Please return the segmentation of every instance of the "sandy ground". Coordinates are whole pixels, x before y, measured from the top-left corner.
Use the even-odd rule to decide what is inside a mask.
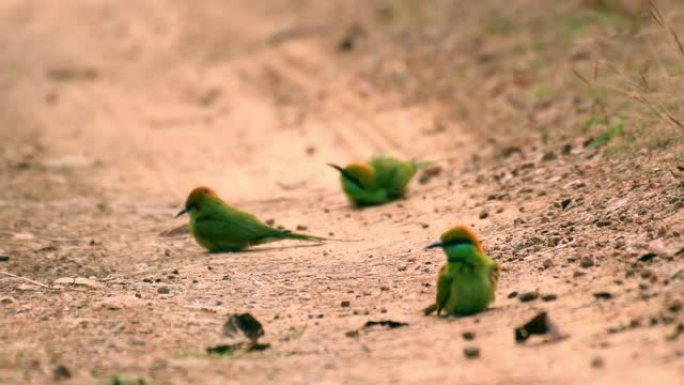
[[[346,7],[303,2],[175,1],[13,1],[0,3],[0,256],[0,271],[32,280],[0,275],[0,384],[105,383],[110,376],[128,372],[153,384],[418,384],[444,383],[675,384],[684,382],[683,315],[684,279],[682,170],[666,165],[668,157],[641,151],[629,160],[606,160],[579,140],[542,147],[514,148],[495,160],[476,128],[447,122],[434,129],[443,109],[438,103],[406,106],[396,94],[371,90],[355,70],[364,67],[364,59],[337,51],[340,29],[331,16],[345,17]],[[486,248],[503,266],[496,304],[485,313],[463,318],[423,317],[419,310],[433,300],[435,273],[445,257],[422,249],[455,222],[470,224],[481,234]],[[207,254],[184,232],[169,232],[187,219],[173,219],[189,191],[199,184],[212,186],[229,202],[290,229],[303,225],[309,233],[354,241],[309,245],[293,242],[263,246],[240,254]],[[361,160],[381,150],[414,159],[441,159],[442,173],[424,183],[414,182],[409,199],[376,208],[352,210],[339,190],[337,176],[324,163]],[[226,342],[220,331],[228,313],[249,311],[264,323],[269,350],[230,357],[206,357],[205,348]],[[515,343],[513,329],[544,309],[567,338],[554,342],[537,337],[522,345]],[[389,330],[378,328],[347,336],[370,320],[406,321],[407,327]],[[91,278],[91,286],[54,283],[65,276]],[[512,293],[538,292],[541,297],[524,303]],[[467,360],[462,349],[477,346],[481,357]],[[463,332],[474,332],[475,340],[465,341]]]

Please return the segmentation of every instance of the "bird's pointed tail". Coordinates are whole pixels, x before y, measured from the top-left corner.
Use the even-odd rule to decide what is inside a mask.
[[[421,170],[429,168],[436,165],[439,161],[440,160],[427,160],[421,161],[413,160],[413,163],[416,168],[416,169]]]
[[[284,231],[282,234],[284,239],[291,239],[308,241],[317,242],[322,242],[328,240],[327,238],[326,238],[315,236],[299,233],[297,233],[289,231]]]

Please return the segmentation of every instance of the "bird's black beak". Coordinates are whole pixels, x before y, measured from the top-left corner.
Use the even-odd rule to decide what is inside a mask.
[[[187,209],[183,209],[174,217],[177,218],[187,213]]]
[[[426,250],[436,248],[444,246],[442,245],[444,244],[440,241],[433,243],[429,245],[425,248]]]
[[[327,163],[327,165],[337,170],[342,173],[344,173],[344,169],[341,167],[337,165],[331,163]]]

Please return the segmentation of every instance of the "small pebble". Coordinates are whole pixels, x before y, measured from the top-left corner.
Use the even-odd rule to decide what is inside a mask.
[[[582,259],[580,261],[580,267],[584,268],[588,268],[594,266],[594,260],[589,257],[582,257]]]
[[[464,356],[469,359],[475,359],[479,357],[480,355],[480,349],[477,347],[464,347],[463,352]]]
[[[479,214],[479,219],[484,219],[488,217],[489,215],[487,211],[486,210],[482,210]]]
[[[555,294],[546,294],[541,297],[542,301],[548,302],[553,301],[554,301],[559,297]]]
[[[531,291],[533,292],[529,292],[521,293],[519,296],[519,300],[522,302],[529,302],[537,299],[540,295],[538,291]]]
[[[170,288],[166,286],[162,286],[157,289],[157,292],[160,294],[169,294],[170,292]]]
[[[474,332],[468,331],[466,331],[462,333],[462,336],[465,341],[466,340],[471,341],[469,340],[474,340],[476,336]]]
[[[346,307],[350,307],[350,301],[346,300],[341,302],[340,306],[344,308]]]
[[[603,368],[604,366],[604,360],[600,357],[596,357],[592,359],[591,363],[591,367],[597,369]]]
[[[612,294],[609,292],[608,292],[602,291],[604,292],[599,292],[593,293],[593,296],[597,299],[607,300],[612,298]]]
[[[0,255],[0,262],[6,262],[10,260],[10,256],[6,255]]]

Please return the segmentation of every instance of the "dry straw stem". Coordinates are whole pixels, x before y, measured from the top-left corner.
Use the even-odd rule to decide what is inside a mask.
[[[662,14],[657,6],[653,0],[649,0],[650,8],[650,13],[652,17],[661,28],[668,33],[679,52],[681,58],[684,60],[684,48],[678,35],[666,22]]]
[[[13,279],[23,280],[30,283],[44,288],[51,289],[51,287],[40,282],[24,277],[13,274],[8,272],[2,271],[0,271],[0,274],[9,277]]]

